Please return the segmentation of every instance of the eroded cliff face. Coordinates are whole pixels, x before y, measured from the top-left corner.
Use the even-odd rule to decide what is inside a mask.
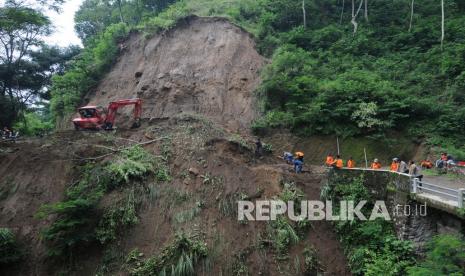
[[[256,116],[257,110],[254,92],[260,82],[259,72],[264,64],[264,58],[257,53],[254,42],[249,33],[221,18],[209,18],[189,17],[179,23],[177,27],[163,34],[147,39],[141,34],[133,35],[124,45],[120,56],[111,72],[103,79],[97,89],[87,96],[90,103],[106,106],[109,101],[125,98],[139,97],[143,99],[143,118],[165,118],[184,113],[196,113],[207,117],[223,125],[232,131],[245,130]],[[129,116],[131,111],[127,108],[120,113]],[[120,124],[125,121],[119,118]]]

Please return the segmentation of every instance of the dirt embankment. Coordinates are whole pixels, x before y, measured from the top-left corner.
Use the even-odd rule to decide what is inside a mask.
[[[24,260],[18,265],[1,271],[13,275],[53,275],[63,270],[72,275],[94,275],[106,269],[108,275],[126,275],[125,258],[130,251],[137,248],[147,257],[157,255],[173,241],[176,232],[183,232],[201,237],[207,244],[209,252],[207,259],[196,271],[198,275],[240,275],[245,272],[251,275],[296,275],[303,274],[305,248],[314,248],[322,269],[330,275],[348,275],[347,262],[340,245],[329,224],[315,222],[296,245],[290,246],[287,258],[283,259],[276,252],[270,224],[265,222],[240,223],[236,218],[237,200],[246,198],[263,200],[277,197],[282,191],[284,182],[293,182],[304,191],[310,200],[318,200],[322,176],[315,170],[297,177],[289,167],[271,156],[257,160],[253,153],[254,140],[247,134],[250,124],[258,112],[253,93],[260,81],[259,72],[265,60],[256,52],[252,38],[240,28],[223,19],[191,17],[180,23],[176,28],[164,34],[146,40],[143,35],[134,35],[125,43],[125,47],[113,68],[96,89],[87,96],[89,103],[105,105],[111,100],[139,97],[144,100],[143,117],[148,118],[138,130],[119,129],[114,132],[62,132],[46,138],[3,145],[0,151],[0,227],[12,228],[27,253]],[[152,137],[168,137],[165,140],[145,145],[144,149],[156,157],[168,150],[167,166],[170,176],[170,181],[160,182],[153,175],[141,184],[149,193],[135,194],[142,203],[137,212],[138,223],[122,233],[115,242],[105,247],[98,244],[75,257],[72,267],[65,263],[53,263],[45,258],[46,246],[38,234],[56,218],[43,221],[34,217],[41,205],[64,199],[66,188],[77,183],[77,165],[83,162],[82,158],[92,158],[110,150],[110,154],[104,161],[112,161],[111,149],[126,144],[148,141]],[[102,197],[103,205],[128,194],[128,187],[122,187]],[[119,118],[119,126],[131,113],[131,109],[123,109]]]
[[[86,97],[91,103],[105,106],[111,100],[139,97],[143,99],[143,118],[162,118],[185,113],[196,113],[204,115],[234,131],[245,131],[257,114],[255,99],[253,93],[260,82],[259,71],[264,64],[264,59],[256,52],[253,38],[246,32],[223,18],[208,18],[190,17],[182,21],[174,29],[146,40],[143,34],[135,34],[124,44],[124,48],[114,67],[95,90]],[[131,111],[127,109],[121,112],[129,117]],[[120,118],[119,122],[125,120]]]

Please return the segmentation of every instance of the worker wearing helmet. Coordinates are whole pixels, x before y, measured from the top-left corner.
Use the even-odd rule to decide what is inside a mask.
[[[304,153],[302,152],[297,152],[295,153],[296,157],[294,160],[294,169],[296,173],[302,173],[303,164],[304,160],[303,162]]]
[[[399,167],[399,159],[397,158],[393,158],[392,162],[390,166],[390,171],[395,172],[397,172]]]
[[[373,169],[377,170],[382,168],[382,166],[378,159],[376,158],[375,157],[374,161],[371,166],[371,169]]]
[[[347,162],[347,168],[355,168],[355,162],[351,156]]]

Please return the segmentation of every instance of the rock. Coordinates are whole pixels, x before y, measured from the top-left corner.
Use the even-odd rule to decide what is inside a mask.
[[[199,174],[199,170],[195,168],[191,167],[192,168],[188,168],[190,169],[188,170],[190,174],[195,175],[193,176],[198,176]]]
[[[135,73],[135,77],[138,78],[140,78],[143,74],[144,73],[139,71]]]
[[[148,90],[150,86],[148,85],[143,85],[141,88],[142,91],[144,91]]]

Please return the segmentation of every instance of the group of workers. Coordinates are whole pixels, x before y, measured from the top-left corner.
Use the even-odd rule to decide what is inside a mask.
[[[393,158],[392,162],[389,169],[393,172],[407,173],[421,180],[423,176],[421,173],[421,167],[416,165],[415,161],[411,160],[408,164],[404,161],[403,161],[398,158]],[[344,163],[340,155],[338,155],[334,158],[332,154],[328,154],[326,158],[325,165],[328,167],[332,167],[338,169],[344,168]],[[382,169],[382,164],[376,157],[371,164],[370,168],[374,170],[378,170]],[[346,168],[355,168],[356,164],[351,156],[346,163]],[[422,161],[422,167],[424,164],[427,168],[430,164],[425,162],[427,161]]]
[[[328,154],[328,155],[326,158],[325,165],[329,167],[342,168],[344,167],[344,163],[340,155],[336,155],[335,159],[332,154]],[[355,168],[355,162],[351,156],[347,161],[346,163],[346,167],[349,168]],[[377,165],[379,162],[377,161],[379,160],[375,159],[375,162],[372,165],[376,162],[378,162]]]

